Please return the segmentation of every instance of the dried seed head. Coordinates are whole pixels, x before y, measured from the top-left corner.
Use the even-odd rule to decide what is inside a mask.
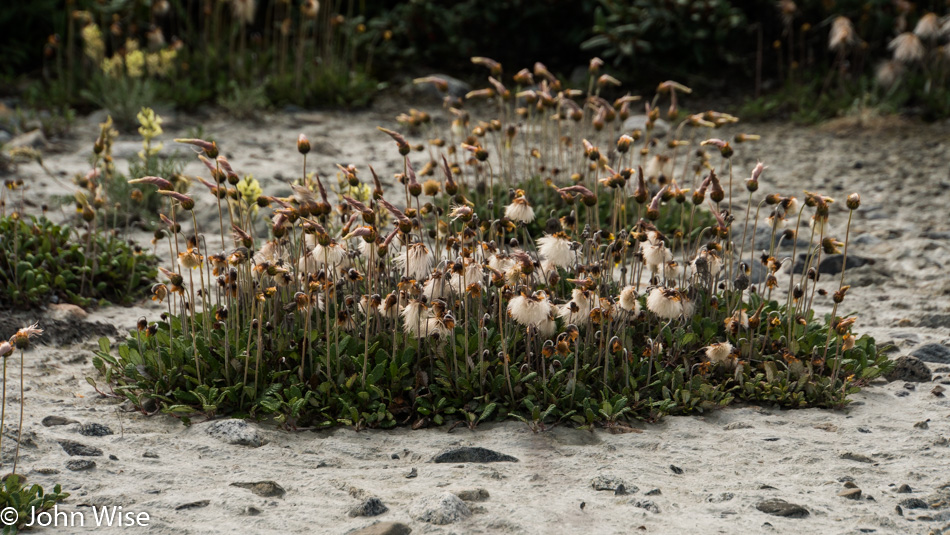
[[[630,135],[624,134],[618,139],[617,144],[617,149],[620,154],[627,153],[634,140]]]
[[[20,329],[12,336],[10,340],[17,349],[23,350],[29,347],[31,338],[42,335],[43,330],[38,328],[38,323],[34,323],[28,327]]]
[[[840,304],[843,300],[850,287],[851,286],[847,285],[842,287],[837,291],[833,295],[833,302]]]
[[[857,193],[853,193],[848,196],[846,201],[846,205],[849,209],[853,211],[858,209],[860,205],[860,195]]]
[[[603,60],[598,57],[595,57],[590,60],[589,65],[589,71],[591,74],[595,74],[600,71],[600,69],[604,64]]]
[[[302,133],[298,135],[297,146],[298,152],[305,155],[311,151],[311,145],[309,139]]]

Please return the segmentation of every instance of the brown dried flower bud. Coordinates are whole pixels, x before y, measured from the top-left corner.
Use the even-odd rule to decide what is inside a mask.
[[[860,196],[857,192],[847,196],[846,205],[850,210],[857,210],[860,205]]]
[[[297,146],[298,152],[305,155],[311,151],[311,145],[307,137],[302,133],[298,135]]]

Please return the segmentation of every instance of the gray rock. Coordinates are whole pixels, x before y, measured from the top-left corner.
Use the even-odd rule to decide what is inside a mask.
[[[73,471],[81,471],[88,470],[92,469],[96,467],[96,462],[88,459],[74,459],[66,462],[66,469]]]
[[[902,356],[894,360],[894,366],[890,372],[886,375],[886,380],[891,381],[929,382],[932,378],[932,374],[928,366],[915,356]]]
[[[371,497],[351,509],[348,514],[351,517],[357,517],[361,516],[366,517],[378,516],[388,511],[388,507],[377,497]]]
[[[443,525],[453,523],[471,515],[471,509],[457,496],[448,492],[422,497],[411,505],[409,511],[410,516],[419,521],[439,525]]]
[[[865,455],[853,452],[842,452],[838,457],[842,459],[865,463],[874,463],[873,459]]]
[[[6,149],[17,148],[24,148],[43,149],[48,146],[48,142],[40,129],[36,129],[19,135],[12,138],[6,145]]]
[[[858,500],[861,498],[862,492],[860,488],[847,488],[838,493],[838,496],[848,499],[854,500]]]
[[[669,467],[671,471],[675,474],[680,475],[684,473],[683,469],[675,465],[671,464]]]
[[[608,475],[598,475],[591,480],[591,486],[594,490],[601,491],[613,491],[616,493],[619,488],[624,489],[620,494],[628,493],[632,494],[637,492],[640,490],[635,485],[629,484],[619,477]]]
[[[817,271],[821,274],[840,274],[842,270],[843,261],[843,255],[838,254],[834,255],[823,255],[820,263]],[[874,259],[867,258],[852,254],[848,254],[845,266],[848,270],[856,268],[866,265],[875,263]],[[804,263],[808,254],[800,254],[798,262],[794,266],[793,273],[799,274],[803,272]]]
[[[79,423],[73,420],[60,416],[51,415],[43,418],[42,422],[41,422],[43,426],[48,427],[66,425],[74,423]]]
[[[648,496],[652,496],[661,495],[662,493],[660,489],[656,488],[655,488],[648,491],[643,495]]]
[[[928,328],[933,328],[933,329],[950,327],[950,314],[927,314],[918,321],[918,326]]]
[[[108,426],[96,423],[91,423],[80,426],[79,433],[84,436],[95,437],[101,437],[115,434]]]
[[[481,447],[461,447],[446,450],[441,452],[434,457],[431,462],[438,463],[478,463],[501,462],[518,462],[518,459],[514,457]]]
[[[928,503],[921,499],[917,498],[907,498],[898,502],[903,508],[908,509],[929,509]]]
[[[862,234],[853,238],[850,242],[854,245],[859,245],[866,246],[875,245],[881,242],[881,239],[871,234]]]
[[[103,451],[96,447],[87,446],[77,442],[69,440],[58,441],[64,451],[71,456],[103,456]]]
[[[706,501],[710,503],[720,503],[724,502],[729,501],[735,498],[735,494],[730,492],[723,492],[715,495],[711,495],[707,497]]]
[[[175,511],[194,509],[206,507],[211,504],[209,499],[186,503],[175,507]]]
[[[625,120],[622,127],[624,132],[630,132],[638,129],[646,133],[646,125],[648,118],[644,113],[639,115],[632,115]],[[653,133],[654,137],[664,137],[670,132],[670,126],[668,122],[662,119],[657,119],[653,125]]]
[[[750,221],[748,233],[747,242],[753,240],[754,250],[758,252],[771,250],[773,237],[771,229],[767,226],[763,225],[756,225],[754,233],[752,229],[753,222]],[[797,245],[799,251],[804,250],[808,247],[808,236],[801,237],[801,233],[793,239],[782,239],[783,230],[779,229],[776,233],[774,238],[776,250],[788,250],[789,252]],[[748,245],[743,252],[743,261],[749,262]],[[754,263],[761,265],[758,254],[754,256]],[[763,215],[768,215],[763,207]],[[774,255],[778,258],[780,255]]]
[[[562,426],[551,429],[548,433],[555,441],[562,445],[579,446],[597,445],[601,443],[600,439],[594,432]]]
[[[153,451],[147,451],[143,453],[143,457],[145,458],[158,459],[159,455]]]
[[[264,497],[283,497],[286,491],[278,484],[273,481],[261,481],[259,482],[241,482],[231,483],[231,486],[246,489],[259,496]]]
[[[896,493],[911,493],[912,491],[911,487],[907,484],[903,484],[897,489]]]
[[[727,431],[743,429],[749,429],[755,427],[747,422],[741,421],[735,421],[737,422],[732,422],[724,426],[723,429]]]
[[[657,514],[660,512],[658,506],[651,500],[644,499],[642,500],[634,500],[630,502],[633,506],[644,509]]]
[[[764,513],[776,516],[791,518],[803,518],[809,516],[809,511],[802,506],[785,501],[781,499],[771,499],[760,502],[756,506],[757,509]]]
[[[256,429],[250,426],[246,421],[238,419],[228,419],[213,422],[206,428],[206,432],[211,436],[228,444],[243,445],[254,447],[261,447],[265,442]]]
[[[412,531],[410,527],[404,524],[396,522],[378,522],[368,526],[349,531],[346,535],[409,535]]]
[[[481,487],[477,489],[468,489],[454,492],[454,494],[464,501],[479,502],[488,500],[490,496],[489,492]]]
[[[931,343],[920,347],[911,352],[911,355],[916,357],[924,362],[943,364],[950,364],[950,348],[941,344]]]

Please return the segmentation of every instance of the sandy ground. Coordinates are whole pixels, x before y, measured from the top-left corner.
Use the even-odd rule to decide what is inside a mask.
[[[71,496],[62,510],[89,512],[90,506],[119,505],[126,512],[148,512],[151,533],[342,533],[380,521],[405,523],[416,533],[950,533],[950,398],[930,394],[936,383],[946,383],[950,368],[935,362],[933,383],[878,382],[856,396],[848,409],[837,411],[738,406],[700,416],[672,417],[623,435],[558,427],[538,433],[517,422],[481,426],[476,430],[439,428],[426,430],[286,432],[264,423],[250,423],[250,430],[266,442],[259,447],[226,443],[206,432],[213,423],[197,421],[189,428],[170,416],[146,417],[97,394],[85,379],[96,373],[90,362],[96,338],[75,343],[42,346],[26,354],[26,424],[20,464],[30,479],[47,487],[59,482]],[[822,191],[840,200],[857,190],[864,200],[852,226],[852,253],[876,262],[848,272],[847,311],[860,311],[859,330],[898,347],[892,357],[908,354],[924,344],[950,345],[950,219],[950,125],[925,125],[885,119],[860,126],[845,121],[815,129],[779,124],[744,125],[724,132],[722,138],[743,130],[763,135],[760,143],[737,151],[736,172],[743,177],[759,159],[769,165],[760,190],[801,195],[801,190]],[[220,116],[200,121],[205,132],[212,132],[238,172],[255,174],[269,194],[281,184],[274,175],[293,176],[300,165],[294,145],[298,132],[307,132],[314,144],[312,166],[330,176],[336,163],[373,163],[382,176],[391,176],[400,160],[375,125],[393,125],[393,104],[360,113],[310,112],[276,114],[258,123],[236,123]],[[97,121],[84,119],[45,158],[46,165],[63,179],[85,169]],[[413,513],[427,496],[477,489],[487,490],[487,500],[466,502],[473,515],[443,526],[417,521]],[[442,449],[459,446],[483,446],[517,458],[520,462],[435,464],[428,461]],[[158,316],[157,304],[130,308],[108,307],[91,312],[86,320],[114,325],[120,333],[132,328],[140,315]],[[810,514],[804,518],[787,518],[759,512],[756,505],[773,497],[803,506]],[[46,177],[35,164],[19,168],[40,197],[68,193]],[[375,518],[348,516],[348,511],[367,497],[378,497],[390,510]],[[265,498],[233,483],[276,481],[287,493]],[[186,134],[200,120],[177,115],[167,122],[165,139]],[[70,457],[59,443],[67,439],[103,450],[100,457]],[[622,479],[627,495],[593,489],[592,480],[599,475]],[[81,423],[107,425],[115,434],[101,437],[80,435]],[[132,135],[115,150],[120,158],[134,157],[140,146]],[[58,528],[55,532],[76,533],[96,530],[92,514],[85,515],[85,526]],[[849,480],[863,492],[857,501],[838,496]],[[65,465],[80,458],[95,461],[95,468],[74,472]],[[899,502],[915,497],[940,507],[916,510]],[[78,422],[48,427],[41,422],[50,415]],[[844,222],[839,211],[831,223],[842,236]],[[19,389],[13,384],[11,411],[18,411]],[[13,439],[3,441],[5,456],[12,455]],[[201,173],[200,164],[189,164],[188,172]]]

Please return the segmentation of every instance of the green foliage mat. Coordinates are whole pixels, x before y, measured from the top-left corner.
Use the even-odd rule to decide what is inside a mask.
[[[129,304],[142,297],[157,274],[156,265],[157,259],[109,233],[99,233],[83,236],[69,227],[56,224],[43,217],[22,217],[16,215],[0,218],[0,280],[2,284],[0,304],[21,308],[35,307],[48,303],[54,296],[62,301],[86,307],[100,300],[121,304]]]

